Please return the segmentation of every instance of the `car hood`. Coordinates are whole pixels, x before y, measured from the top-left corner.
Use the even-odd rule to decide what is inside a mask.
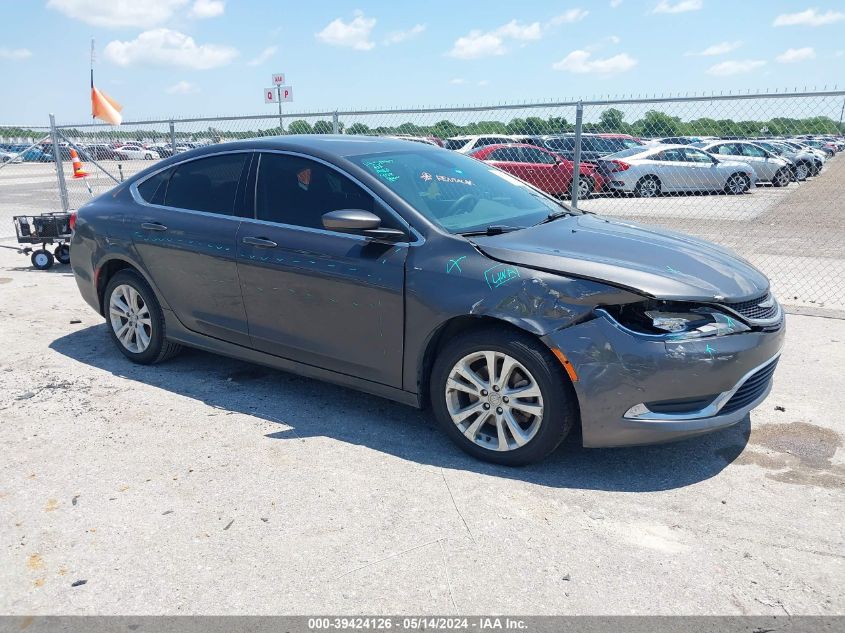
[[[590,214],[563,218],[525,229],[493,236],[472,237],[473,242],[485,255],[502,262],[609,283],[652,297],[669,300],[702,301],[744,301],[759,297],[769,289],[768,279],[749,263],[728,249],[681,234],[657,228],[617,221]]]

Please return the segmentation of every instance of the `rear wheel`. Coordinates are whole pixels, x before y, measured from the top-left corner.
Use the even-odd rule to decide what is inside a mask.
[[[539,461],[557,448],[573,426],[577,415],[576,398],[571,384],[561,365],[547,347],[529,335],[504,328],[488,328],[462,335],[451,341],[439,354],[435,361],[430,382],[430,399],[436,418],[445,432],[461,449],[481,460],[513,466]]]
[[[109,282],[105,292],[105,311],[111,337],[121,352],[132,361],[141,364],[152,364],[160,362],[172,356],[180,350],[180,345],[167,341],[165,334],[165,323],[161,308],[151,288],[138,273],[128,270],[122,270],[115,274]]]
[[[61,244],[55,247],[54,254],[55,258],[59,263],[64,264],[70,264],[70,250],[68,244]]]
[[[747,192],[750,188],[750,178],[745,174],[738,172],[731,175],[728,179],[724,189],[725,193],[732,195],[738,195]]]
[[[579,199],[586,199],[590,197],[594,190],[594,184],[592,179],[588,176],[580,176],[579,179],[578,189],[578,193]]]
[[[659,196],[661,192],[661,184],[658,178],[654,176],[645,176],[638,181],[635,187],[634,192],[636,196],[646,198],[653,198]]]
[[[773,186],[778,187],[782,187],[786,186],[790,183],[791,179],[789,172],[787,168],[782,168],[777,172],[772,180]]]

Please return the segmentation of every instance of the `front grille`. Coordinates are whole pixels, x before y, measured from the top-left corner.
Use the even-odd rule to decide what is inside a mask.
[[[753,374],[744,383],[720,410],[719,414],[725,414],[734,412],[752,403],[763,394],[768,387],[778,362],[779,358],[776,358]]]
[[[769,292],[755,299],[749,301],[725,304],[723,305],[751,321],[772,319],[778,313],[778,305]],[[768,300],[772,302],[771,307],[761,307],[759,304]]]

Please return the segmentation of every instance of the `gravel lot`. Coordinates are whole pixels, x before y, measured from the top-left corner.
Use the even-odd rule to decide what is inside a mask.
[[[584,450],[573,439],[542,464],[518,470],[482,464],[458,452],[422,413],[383,400],[303,378],[193,351],[155,368],[132,366],[111,346],[103,321],[81,301],[67,266],[37,273],[23,256],[0,249],[0,562],[0,612],[7,614],[436,613],[595,614],[845,614],[845,550],[843,546],[845,397],[840,372],[845,363],[845,321],[790,314],[788,341],[771,397],[743,423],[727,431],[677,444],[637,449]]]

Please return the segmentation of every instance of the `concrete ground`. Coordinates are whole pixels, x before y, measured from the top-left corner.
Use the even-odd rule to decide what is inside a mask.
[[[159,367],[133,366],[111,346],[102,319],[83,303],[66,266],[39,273],[12,251],[0,251],[0,588],[0,614],[471,613],[556,614],[845,614],[844,454],[845,402],[840,369],[845,365],[845,320],[789,315],[787,344],[769,400],[733,429],[677,444],[634,449],[584,450],[572,439],[544,463],[521,469],[498,468],[470,459],[451,445],[423,412],[334,386],[199,352],[188,352]]]

